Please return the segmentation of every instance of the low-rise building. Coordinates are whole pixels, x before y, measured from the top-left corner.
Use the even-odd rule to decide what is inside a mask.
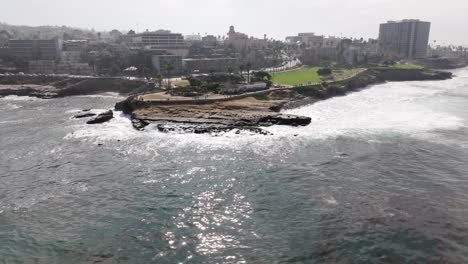
[[[228,72],[229,70],[234,71],[238,66],[238,59],[229,57],[222,57],[218,58],[192,58],[184,59],[184,63],[188,72],[191,73],[198,73],[219,72]]]
[[[80,52],[84,50],[85,50],[88,45],[89,40],[65,40],[67,41],[63,41],[63,51],[75,51]]]
[[[61,74],[86,75],[91,75],[94,73],[93,69],[89,64],[85,63],[64,63],[62,62],[56,65],[56,73]]]
[[[211,35],[208,35],[202,38],[202,42],[203,46],[210,47],[216,47],[217,43],[217,38],[215,36]]]
[[[184,73],[184,67],[183,63],[182,56],[163,54],[165,55],[152,55],[151,59],[152,63],[154,69],[161,74],[180,74]]]
[[[45,40],[35,39],[23,40],[13,39],[8,41],[8,47],[11,55],[15,57],[20,58],[27,60],[55,60],[60,59],[62,48],[62,41],[58,39]]]
[[[0,57],[4,57],[9,55],[10,54],[9,49],[10,48],[4,47],[0,47]]]
[[[240,33],[235,31],[234,26],[231,26],[229,31],[228,33],[228,37],[224,42],[225,46],[232,46],[236,49],[238,50],[247,49],[259,49],[266,48],[268,45],[268,41],[265,39],[259,39],[251,37],[249,38],[248,34]]]
[[[319,48],[323,46],[324,42],[324,36],[319,36],[314,33],[300,33],[296,36],[291,36],[286,38],[286,41],[290,44],[304,44],[308,47],[312,47]]]
[[[28,68],[30,73],[49,74],[53,74],[55,71],[55,61],[53,60],[31,60],[29,61],[28,62]]]

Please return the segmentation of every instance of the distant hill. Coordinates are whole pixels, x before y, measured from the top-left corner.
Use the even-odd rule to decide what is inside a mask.
[[[65,40],[70,39],[97,39],[97,33],[93,30],[84,29],[80,29],[64,26],[37,26],[37,27],[17,25],[11,25],[4,23],[0,23],[0,44],[7,39],[28,39],[32,38],[45,39],[51,39],[57,37],[61,38]]]

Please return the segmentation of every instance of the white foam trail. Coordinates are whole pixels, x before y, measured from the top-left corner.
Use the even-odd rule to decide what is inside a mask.
[[[36,97],[23,96],[9,95],[11,96],[0,97],[0,100],[11,101],[40,101],[45,99],[36,98]]]

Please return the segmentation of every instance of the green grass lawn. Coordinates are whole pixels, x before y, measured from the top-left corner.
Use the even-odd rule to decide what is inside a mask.
[[[363,68],[354,68],[350,69],[340,69],[334,70],[332,74],[335,79],[335,80],[339,80],[346,79],[351,77],[357,73],[362,72],[360,71],[366,70]]]
[[[418,65],[412,64],[396,64],[394,65],[390,65],[386,66],[382,65],[382,66],[390,68],[399,69],[422,69],[423,67]]]
[[[272,74],[272,81],[277,84],[292,85],[305,84],[309,82],[316,83],[321,81],[321,76],[318,75],[317,71],[321,67],[309,67],[311,68],[306,68],[292,71],[276,73]]]

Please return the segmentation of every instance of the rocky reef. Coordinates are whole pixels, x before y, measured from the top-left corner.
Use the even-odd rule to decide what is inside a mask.
[[[112,109],[111,111],[110,109],[109,111],[107,111],[98,115],[94,118],[87,121],[87,124],[100,124],[108,121],[114,118]]]
[[[236,129],[245,130],[256,133],[263,134],[269,134],[260,128],[275,125],[304,126],[311,124],[311,118],[307,117],[281,114],[273,110],[277,104],[283,104],[285,100],[257,100],[251,97],[235,100],[202,104],[160,104],[153,102],[146,102],[133,97],[129,97],[124,101],[116,104],[115,109],[124,113],[130,115],[134,128],[141,130],[153,123],[157,129],[163,132],[178,131],[184,131],[196,133],[211,133],[224,132]]]

